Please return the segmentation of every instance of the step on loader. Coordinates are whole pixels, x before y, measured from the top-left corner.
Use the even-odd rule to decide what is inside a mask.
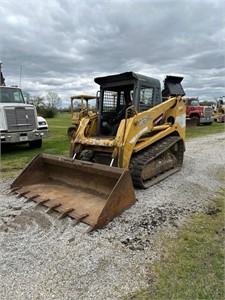
[[[95,78],[95,82],[100,85],[100,90],[97,94],[97,111],[95,115],[86,113],[80,120],[77,128],[71,137],[70,157],[63,157],[44,154],[37,156],[12,183],[11,190],[21,196],[46,206],[48,212],[54,210],[59,212],[60,217],[69,216],[75,219],[75,224],[81,221],[90,225],[89,231],[103,227],[116,216],[121,213],[135,203],[135,194],[134,187],[146,189],[176,172],[182,167],[185,144],[186,117],[185,106],[182,98],[185,94],[181,85],[182,77],[167,76],[164,81],[164,88],[162,93],[159,80],[132,72],[125,73]]]

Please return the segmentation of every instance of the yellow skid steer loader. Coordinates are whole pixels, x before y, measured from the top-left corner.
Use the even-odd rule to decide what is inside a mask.
[[[97,113],[93,115],[87,113],[80,120],[78,127],[71,137],[70,157],[61,157],[44,154],[36,157],[11,185],[12,191],[31,200],[35,201],[48,207],[47,211],[57,210],[62,218],[67,215],[75,219],[76,224],[81,221],[90,225],[89,231],[105,226],[109,221],[135,203],[135,196],[134,187],[146,189],[181,169],[185,147],[186,112],[182,98],[185,94],[181,85],[182,77],[167,76],[164,81],[164,88],[161,93],[160,82],[156,79],[132,72],[125,73],[95,78],[95,82],[100,85],[100,90],[97,94]]]

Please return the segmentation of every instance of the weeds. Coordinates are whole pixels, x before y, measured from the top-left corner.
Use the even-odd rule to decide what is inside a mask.
[[[216,197],[205,214],[201,213],[195,213],[186,224],[185,228],[178,230],[176,238],[164,238],[164,257],[154,265],[149,267],[153,270],[153,276],[154,280],[151,286],[132,295],[128,299],[138,300],[139,299],[146,300],[155,299],[165,300],[180,299],[184,300],[201,299],[206,299],[224,300],[224,219],[224,206],[225,190],[221,190]]]

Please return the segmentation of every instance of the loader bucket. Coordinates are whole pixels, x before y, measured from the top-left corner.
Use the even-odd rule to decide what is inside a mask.
[[[47,207],[47,212],[54,210],[60,213],[60,217],[69,216],[76,220],[75,223],[82,222],[90,225],[89,231],[105,226],[109,221],[135,203],[135,194],[129,170],[125,169],[107,166],[78,160],[74,160],[64,157],[43,154],[35,157],[31,162],[14,181],[11,185],[11,191],[30,200],[32,200]]]

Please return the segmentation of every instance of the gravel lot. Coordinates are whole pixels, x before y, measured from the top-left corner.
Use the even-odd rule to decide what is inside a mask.
[[[24,198],[17,199],[14,195],[8,194],[11,181],[0,181],[0,188],[0,296],[1,300],[29,299],[54,299],[115,300],[143,286],[150,284],[149,275],[149,263],[160,256],[160,241],[158,231],[162,228],[171,235],[180,224],[184,223],[187,213],[204,210],[217,191],[224,186],[225,167],[225,132],[221,134],[187,140],[184,164],[182,170],[156,185],[148,190],[136,190],[137,200],[135,205],[114,220],[105,228],[88,235],[84,233],[88,226],[84,224],[73,226],[69,217],[58,221],[56,213],[46,214],[43,208],[35,208],[35,203],[26,203]]]

